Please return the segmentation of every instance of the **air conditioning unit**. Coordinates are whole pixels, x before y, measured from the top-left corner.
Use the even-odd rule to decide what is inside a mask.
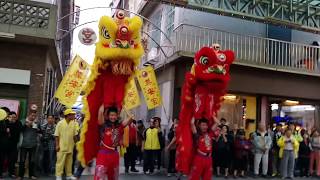
[[[143,64],[143,66],[155,65],[156,64],[160,61],[160,54],[158,48],[151,48],[151,49],[147,55],[146,61]]]

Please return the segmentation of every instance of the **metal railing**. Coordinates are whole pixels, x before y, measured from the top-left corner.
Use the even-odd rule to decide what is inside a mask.
[[[235,52],[237,64],[238,63],[259,66],[265,68],[275,68],[281,70],[306,73],[320,74],[320,47],[309,45],[283,41],[272,39],[238,34],[214,29],[210,28],[184,24],[182,24],[174,29],[175,41],[175,52],[189,52],[194,53],[202,47],[205,46],[210,46],[214,43],[219,43],[222,49],[230,49]]]

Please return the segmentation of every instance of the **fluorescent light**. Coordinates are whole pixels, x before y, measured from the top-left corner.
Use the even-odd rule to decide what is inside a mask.
[[[291,112],[306,111],[314,111],[315,109],[315,107],[311,105],[297,105],[295,106],[283,106],[282,109],[283,111],[287,112]]]
[[[0,37],[5,38],[12,38],[10,39],[15,38],[15,34],[10,33],[0,32]]]
[[[280,105],[273,103],[275,104],[271,104],[271,110],[273,111],[274,110],[278,110],[279,106]]]
[[[286,105],[293,106],[294,105],[298,105],[299,103],[299,101],[287,100],[283,103]]]
[[[228,94],[224,96],[223,95],[224,100],[232,100],[232,101],[236,100],[237,96],[235,95]]]
[[[315,109],[315,107],[309,107],[304,109],[307,111],[314,111]]]

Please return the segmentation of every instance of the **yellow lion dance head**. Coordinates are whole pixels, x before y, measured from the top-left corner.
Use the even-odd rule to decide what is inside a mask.
[[[144,52],[143,47],[141,43],[141,28],[143,23],[140,17],[136,16],[132,18],[125,17],[124,12],[119,10],[113,18],[106,16],[101,17],[99,23],[99,40],[96,45],[96,58],[100,59],[103,64],[110,63],[114,67],[123,67],[122,69],[118,69],[114,71],[122,71],[120,74],[126,74],[130,73],[130,69],[133,70],[132,67],[136,66],[140,63],[140,59]],[[120,73],[116,72],[114,73]]]

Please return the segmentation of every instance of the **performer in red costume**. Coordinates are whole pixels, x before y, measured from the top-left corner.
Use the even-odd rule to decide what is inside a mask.
[[[108,180],[117,180],[119,175],[119,153],[117,150],[118,146],[120,146],[124,131],[124,127],[128,125],[133,119],[132,117],[119,123],[118,109],[115,107],[109,107],[105,109],[104,106],[100,106],[98,122],[100,127],[101,140],[100,138],[100,147],[97,156],[96,162],[96,166],[94,180],[105,180],[107,176]]]
[[[217,127],[218,123],[217,122],[209,129],[208,123],[208,119],[203,119],[197,120],[198,127],[196,127],[194,119],[191,122],[191,127],[194,138],[194,141],[196,149],[195,154],[192,165],[191,172],[190,177],[189,175],[189,180],[200,180],[201,177],[202,179],[203,180],[211,180],[212,174],[212,147],[213,139],[219,136],[219,131],[217,131]]]
[[[99,21],[99,40],[96,44],[95,57],[91,68],[91,72],[83,91],[85,92],[83,99],[83,111],[85,115],[81,132],[80,140],[77,145],[78,153],[78,159],[83,167],[84,167],[97,156],[100,141],[99,136],[98,117],[99,107],[103,104],[106,109],[113,107],[121,112],[125,96],[130,87],[130,80],[134,77],[141,58],[144,53],[143,47],[141,43],[141,28],[143,23],[142,19],[136,16],[131,18],[125,16],[125,11],[117,11],[114,17],[102,16]]]
[[[186,74],[185,82],[182,89],[181,104],[181,108],[179,116],[180,121],[176,131],[177,139],[177,148],[176,169],[184,174],[190,174],[190,164],[195,154],[193,150],[193,144],[194,146],[191,130],[191,119],[207,119],[209,128],[214,124],[214,120],[220,107],[223,95],[225,94],[230,77],[229,72],[230,66],[234,60],[234,53],[229,50],[224,51],[220,50],[220,45],[215,44],[211,47],[203,47],[195,54],[194,63],[192,67],[191,72]]]

